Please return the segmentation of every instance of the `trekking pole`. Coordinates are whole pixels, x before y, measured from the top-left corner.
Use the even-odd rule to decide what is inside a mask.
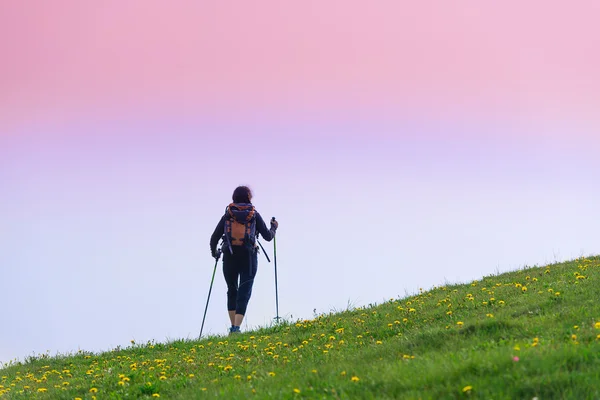
[[[200,333],[199,340],[202,336],[202,333],[205,321],[207,311],[211,292],[214,280],[216,270],[217,266],[222,250],[218,248],[215,264],[213,271],[212,277],[208,294],[208,296],[205,309],[201,328]]]
[[[276,238],[274,235],[273,239],[274,249],[274,261],[275,279],[276,299],[276,316],[275,318],[278,323],[280,319],[278,309],[278,296],[277,275],[277,269],[276,248]],[[275,222],[275,217],[272,217],[271,222]]]

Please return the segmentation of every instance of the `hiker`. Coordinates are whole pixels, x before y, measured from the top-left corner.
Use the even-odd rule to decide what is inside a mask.
[[[251,296],[252,288],[258,265],[258,245],[257,241],[259,233],[266,241],[271,241],[274,237],[279,223],[273,218],[268,229],[262,217],[255,209],[252,203],[252,191],[246,186],[239,186],[234,191],[232,197],[233,202],[228,205],[224,214],[217,225],[210,239],[210,247],[212,256],[218,259],[217,246],[219,239],[223,238],[222,250],[223,256],[223,272],[227,287],[227,307],[231,323],[230,334],[239,332]]]

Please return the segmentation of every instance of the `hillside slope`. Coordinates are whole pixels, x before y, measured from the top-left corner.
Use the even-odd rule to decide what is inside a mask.
[[[600,393],[600,257],[590,257],[542,267],[534,267],[482,279],[469,284],[438,287],[417,295],[307,320],[284,323],[274,327],[230,337],[212,337],[198,341],[180,341],[164,344],[133,344],[127,348],[100,354],[82,353],[66,357],[29,359],[25,364],[13,365],[0,370],[0,398],[96,399],[151,398],[194,399],[221,397],[230,398],[283,399],[288,398],[383,399],[389,398],[426,399],[480,398],[485,399],[599,399]]]

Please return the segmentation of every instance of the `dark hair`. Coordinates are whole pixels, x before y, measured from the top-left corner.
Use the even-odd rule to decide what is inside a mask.
[[[251,203],[252,197],[252,192],[250,188],[246,186],[238,186],[234,191],[232,197],[233,202],[236,203]]]

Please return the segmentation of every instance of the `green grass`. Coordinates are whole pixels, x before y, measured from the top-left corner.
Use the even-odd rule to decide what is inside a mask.
[[[600,399],[600,257],[589,257],[543,267],[531,267],[465,284],[439,287],[403,299],[391,299],[381,304],[319,316],[312,320],[288,321],[272,327],[230,337],[211,337],[198,341],[181,340],[163,344],[133,344],[129,347],[99,354],[84,353],[60,357],[38,356],[0,370],[0,398],[99,399],[145,398],[196,399],[216,397],[270,399],[329,398],[334,399],[534,399]]]

